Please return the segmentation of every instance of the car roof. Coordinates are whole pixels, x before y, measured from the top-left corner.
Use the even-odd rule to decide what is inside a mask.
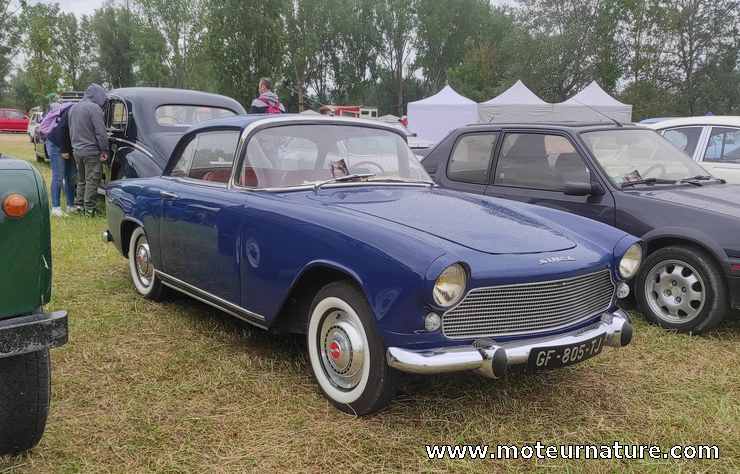
[[[465,130],[487,130],[510,129],[531,129],[554,130],[559,130],[575,132],[580,132],[596,130],[613,129],[617,130],[623,128],[628,129],[643,128],[635,123],[622,123],[619,125],[613,122],[605,122],[540,122],[524,123],[520,122],[504,123],[476,124],[471,124],[462,128]]]
[[[205,92],[183,89],[167,88],[145,87],[130,87],[128,88],[120,88],[109,91],[107,95],[113,95],[128,99],[162,105],[167,104],[188,104],[228,108],[239,114],[246,112],[242,105],[234,99],[227,96]]]
[[[243,129],[255,122],[266,121],[285,123],[316,124],[359,125],[385,129],[393,131],[399,134],[405,135],[400,129],[392,124],[387,124],[380,121],[346,117],[334,117],[321,115],[315,116],[313,115],[309,116],[301,114],[248,114],[210,120],[198,124],[190,128],[187,133],[190,133],[198,130],[212,128],[236,128]]]
[[[740,127],[740,116],[696,116],[692,117],[687,117],[675,118],[648,125],[645,126],[655,129],[662,129],[680,126],[687,126],[694,125],[698,126],[709,125],[723,126],[721,125]]]

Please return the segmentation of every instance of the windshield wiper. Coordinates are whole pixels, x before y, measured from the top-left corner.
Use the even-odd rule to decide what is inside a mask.
[[[314,192],[316,192],[323,186],[327,184],[357,180],[367,179],[376,175],[373,173],[363,173],[359,174],[351,174],[343,176],[333,178],[323,181],[314,184]]]
[[[704,181],[717,180],[722,183],[726,183],[724,179],[719,178],[709,175],[698,175],[693,177],[681,179],[679,182],[682,183],[686,183],[693,184],[699,186],[703,185],[699,181]]]
[[[657,178],[646,178],[642,179],[629,181],[626,181],[621,184],[622,189],[633,186],[645,184],[649,185],[658,184],[674,184],[677,182],[674,180],[665,179]]]

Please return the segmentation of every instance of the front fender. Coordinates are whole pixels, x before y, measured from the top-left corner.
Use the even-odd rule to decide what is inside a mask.
[[[674,239],[686,241],[705,249],[711,253],[718,261],[723,263],[728,261],[728,257],[723,248],[717,243],[715,239],[700,229],[674,226],[662,227],[654,229],[643,235],[642,239],[649,247],[651,243],[661,239]]]

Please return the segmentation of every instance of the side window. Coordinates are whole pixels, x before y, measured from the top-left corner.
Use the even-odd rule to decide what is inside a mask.
[[[497,185],[556,191],[563,191],[565,183],[572,182],[590,182],[590,174],[586,165],[569,140],[562,136],[543,134],[512,134],[505,135],[496,169],[495,184]]]
[[[489,170],[494,147],[498,137],[498,133],[480,133],[478,134],[470,134],[462,136],[456,143],[448,164],[447,171],[447,176],[450,180],[475,184],[487,184],[489,180]]]
[[[222,183],[227,183],[231,175],[232,167],[239,134],[238,131],[218,131],[201,133],[197,136],[197,143],[194,148],[191,165],[187,175],[189,178]]]
[[[693,157],[695,151],[702,131],[702,127],[684,127],[665,130],[663,133],[664,138],[680,150],[685,152],[688,156]]]
[[[189,174],[198,140],[198,136],[195,136],[189,143],[183,151],[177,161],[170,173],[170,176],[177,177],[187,177]]]
[[[704,156],[704,161],[736,162],[740,163],[740,129],[725,127],[713,127],[710,136]]]

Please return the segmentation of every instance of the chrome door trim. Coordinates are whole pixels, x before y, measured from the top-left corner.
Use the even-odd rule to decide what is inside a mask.
[[[234,304],[208,292],[177,278],[155,269],[156,274],[160,277],[162,283],[169,287],[186,294],[202,302],[210,305],[244,321],[264,329],[268,329],[264,323],[265,317]]]

